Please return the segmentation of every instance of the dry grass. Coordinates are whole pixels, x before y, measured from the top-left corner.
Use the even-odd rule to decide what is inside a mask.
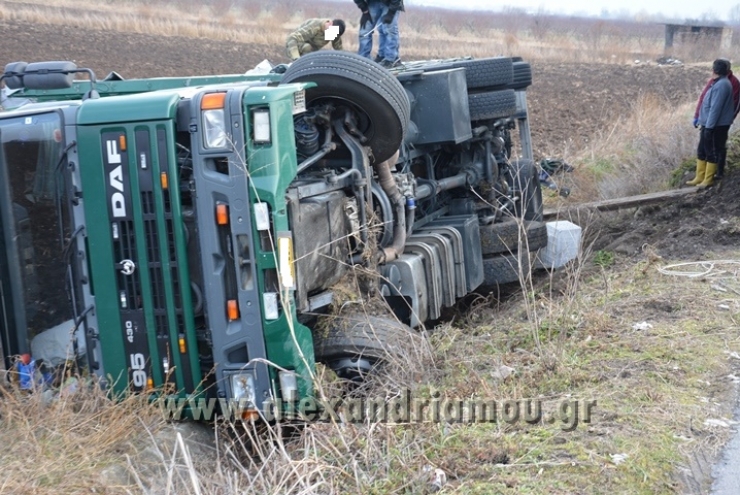
[[[433,359],[413,382],[402,365],[388,368],[365,387],[367,396],[387,398],[408,386],[414,398],[515,400],[541,399],[545,412],[555,415],[562,401],[596,401],[590,424],[580,423],[570,432],[561,421],[472,423],[422,422],[412,424],[319,422],[289,432],[284,425],[269,429],[248,423],[225,423],[211,432],[217,451],[195,454],[159,415],[157,408],[134,396],[115,404],[99,393],[82,394],[45,406],[39,396],[5,395],[0,404],[2,442],[13,447],[4,454],[3,493],[87,493],[91,491],[195,494],[424,493],[429,489],[432,469],[441,468],[447,475],[446,493],[664,493],[674,487],[671,474],[689,451],[717,449],[729,431],[704,421],[731,417],[731,411],[715,401],[733,387],[727,376],[738,366],[728,353],[740,351],[736,319],[740,313],[740,298],[721,295],[730,311],[717,311],[715,290],[703,279],[678,280],[657,270],[666,262],[647,256],[637,264],[617,258],[596,265],[584,259],[568,270],[535,280],[527,294],[532,315],[515,298],[505,302],[482,296],[470,308],[432,332]],[[317,384],[328,397],[338,397],[338,384],[330,372],[319,366]],[[111,477],[100,473],[124,473],[111,479],[127,481],[127,487],[109,485]],[[515,369],[514,374],[502,379],[502,365]],[[618,453],[628,455],[622,464],[616,461]],[[651,325],[641,329],[634,325],[644,321]]]
[[[555,177],[559,185],[573,188],[574,194],[566,200],[551,194],[547,201],[550,207],[571,203],[616,198],[665,190],[675,185],[676,172],[693,165],[698,141],[698,131],[689,125],[694,109],[694,101],[677,106],[652,95],[643,95],[633,103],[631,112],[614,120],[609,127],[597,130],[585,149],[565,149],[560,156],[567,162],[575,166],[576,170],[571,174]]]
[[[5,468],[0,484],[2,493],[87,493],[101,484],[107,468],[119,464],[127,455],[136,458],[148,434],[163,426],[160,414],[146,405],[146,398],[133,396],[117,402],[112,401],[99,391],[82,390],[51,398],[50,394],[23,395],[9,390],[3,392],[0,398],[0,415],[2,422],[0,429],[0,442],[7,447],[0,455],[0,461]]]

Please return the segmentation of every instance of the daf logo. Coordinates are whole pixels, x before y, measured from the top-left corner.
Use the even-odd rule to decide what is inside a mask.
[[[136,268],[136,266],[134,262],[130,260],[126,259],[127,260],[123,260],[120,264],[122,274],[129,276],[133,274]]]

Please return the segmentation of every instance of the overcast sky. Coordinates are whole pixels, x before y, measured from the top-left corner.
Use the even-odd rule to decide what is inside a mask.
[[[454,8],[461,9],[468,7],[473,8],[497,10],[507,6],[532,10],[536,12],[541,8],[546,11],[554,13],[598,15],[605,9],[611,12],[617,12],[627,10],[633,13],[645,12],[649,14],[661,14],[669,18],[690,19],[699,19],[705,14],[711,14],[710,17],[725,21],[729,20],[729,10],[740,2],[736,0],[714,0],[710,1],[690,0],[590,0],[551,0],[547,2],[540,0],[467,0],[454,4]],[[450,0],[405,0],[408,5],[424,5],[440,7],[452,7]]]

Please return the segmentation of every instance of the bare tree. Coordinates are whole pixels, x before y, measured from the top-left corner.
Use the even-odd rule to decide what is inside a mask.
[[[552,27],[552,17],[547,12],[540,8],[536,14],[532,16],[532,21],[530,26],[530,30],[532,34],[538,41],[542,41],[548,34]]]

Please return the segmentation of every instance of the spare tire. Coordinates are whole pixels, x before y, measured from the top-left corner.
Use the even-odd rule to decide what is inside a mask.
[[[313,82],[318,85],[306,90],[306,106],[316,103],[331,101],[339,105],[346,104],[359,114],[358,130],[368,139],[364,144],[371,148],[375,162],[381,162],[391,157],[399,148],[407,131],[410,115],[410,105],[406,91],[393,74],[371,60],[350,52],[324,50],[307,54],[291,64],[281,79],[281,83],[304,82]]]

